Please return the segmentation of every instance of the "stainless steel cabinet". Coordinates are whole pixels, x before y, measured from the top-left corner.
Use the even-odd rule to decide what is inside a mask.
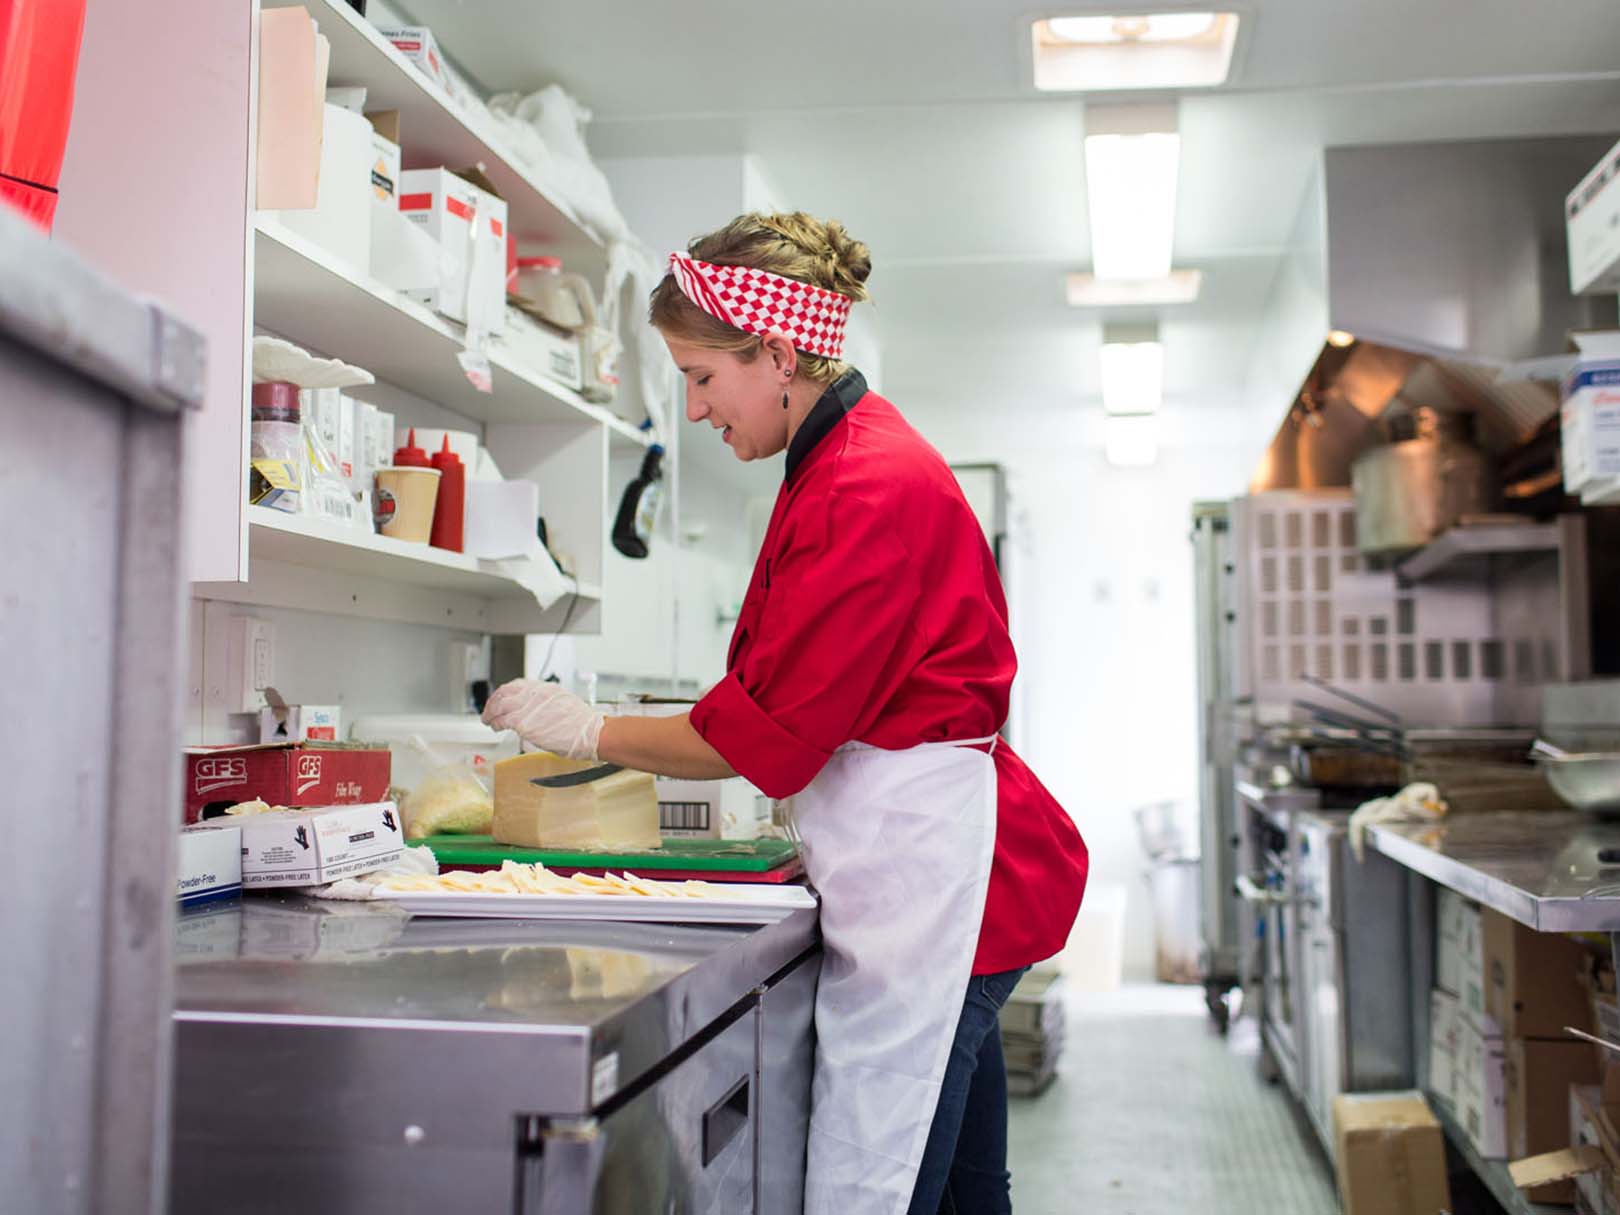
[[[1347,815],[1323,813],[1299,815],[1296,889],[1301,969],[1295,992],[1305,1017],[1301,1099],[1329,1154],[1333,1153],[1332,1102],[1339,1093],[1409,1087],[1414,1080],[1410,1004],[1408,902],[1405,872],[1376,851],[1356,862],[1347,839]]]
[[[601,1113],[591,1134],[599,1141],[600,1163],[593,1178],[585,1170],[567,1171],[559,1178],[547,1165],[547,1149],[572,1133],[567,1126],[546,1129],[539,1140],[541,1152],[526,1154],[519,1210],[529,1215],[590,1211],[593,1215],[742,1213],[755,1210],[755,1175],[759,1087],[756,1062],[760,1012],[757,1005],[624,1106]]]
[[[818,952],[799,964],[762,994],[759,1063],[759,1215],[798,1215],[802,1210],[815,1045],[814,1026],[814,1000],[823,958]]]
[[[256,896],[210,923],[182,924],[172,1210],[362,1215],[410,1210],[515,1211],[525,1215],[798,1215],[802,1192],[813,1049],[811,1020],[820,959],[810,910],[762,927],[411,919],[365,904],[337,909],[294,897]]]

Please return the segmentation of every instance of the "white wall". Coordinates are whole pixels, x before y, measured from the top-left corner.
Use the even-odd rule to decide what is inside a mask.
[[[1197,797],[1197,737],[1190,504],[1195,500],[1240,494],[1256,459],[1262,427],[1240,409],[1165,411],[1164,442],[1157,465],[1144,469],[1112,469],[1102,457],[1100,410],[1056,409],[1019,415],[1020,423],[966,404],[909,407],[902,390],[896,403],[950,461],[997,461],[1007,467],[1017,508],[1025,512],[1028,550],[1014,607],[1026,712],[1021,754],[1077,822],[1090,849],[1092,890],[1079,934],[1090,951],[1098,947],[1085,921],[1124,898],[1124,966],[1127,977],[1151,976],[1153,960],[1151,909],[1131,808],[1144,803]]]
[[[189,703],[185,723],[185,742],[192,746],[257,741],[258,717],[232,713],[226,701],[231,616],[252,616],[269,622],[275,630],[275,687],[289,703],[336,704],[342,707],[342,729],[345,735],[357,717],[377,713],[448,713],[460,710],[451,683],[451,642],[482,643],[475,633],[326,614],[193,599],[190,611]]]

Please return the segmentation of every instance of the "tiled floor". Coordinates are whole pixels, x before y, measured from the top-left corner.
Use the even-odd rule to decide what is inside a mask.
[[[1259,1079],[1254,1055],[1258,1048],[1252,1019],[1239,1022],[1225,1040],[1211,1029],[1198,988],[1140,987],[1106,995],[1071,997],[1064,1056],[1058,1080],[1039,1098],[1013,1100],[1010,1119],[1010,1163],[1015,1211],[1020,1215],[1334,1215],[1338,1210],[1330,1169],[1321,1150],[1294,1113],[1284,1093]]]

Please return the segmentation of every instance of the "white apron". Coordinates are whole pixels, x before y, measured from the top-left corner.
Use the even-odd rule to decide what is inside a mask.
[[[815,1009],[817,1043],[805,1196],[805,1215],[905,1215],[915,1185],[976,953],[995,838],[997,785],[993,756],[974,747],[993,738],[886,751],[854,742],[839,749],[811,784],[792,799],[790,815],[801,837],[807,875],[822,896],[821,925],[825,955]]]

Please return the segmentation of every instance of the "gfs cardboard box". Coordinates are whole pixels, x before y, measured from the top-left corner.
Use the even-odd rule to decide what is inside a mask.
[[[340,743],[304,743],[188,749],[185,753],[184,822],[195,823],[216,816],[233,804],[260,799],[274,806],[305,807],[373,803],[386,799],[391,773],[390,753],[386,748]]]

